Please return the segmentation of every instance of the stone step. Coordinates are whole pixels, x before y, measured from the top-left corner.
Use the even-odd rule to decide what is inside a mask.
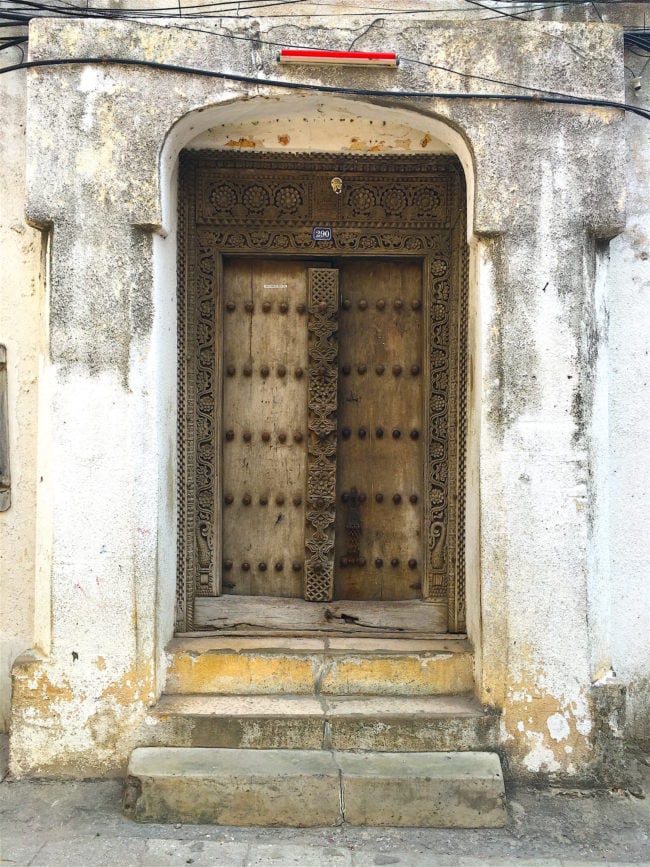
[[[131,754],[124,796],[124,813],[138,821],[251,826],[277,826],[294,827],[331,826],[336,824],[471,828],[503,826],[506,820],[504,783],[498,755],[484,752],[354,753],[301,750],[261,750],[178,748],[138,748]]]
[[[450,695],[472,692],[474,660],[470,643],[466,639],[304,638],[210,636],[173,639],[168,648],[168,675],[165,692],[175,694],[260,695],[264,694],[323,695]]]
[[[156,726],[148,726],[149,741],[176,747],[207,747],[263,749],[319,749],[408,752],[493,750],[497,747],[499,716],[484,710],[471,696],[289,696],[273,695],[251,696],[163,695],[151,714]]]

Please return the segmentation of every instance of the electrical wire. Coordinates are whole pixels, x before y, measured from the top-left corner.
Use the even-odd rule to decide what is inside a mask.
[[[458,100],[505,101],[609,108],[630,112],[650,121],[650,110],[612,100],[533,94],[450,92],[390,90],[353,88],[273,79],[261,79],[246,75],[139,59],[129,59],[107,56],[74,58],[27,61],[0,68],[0,74],[26,69],[61,66],[87,65],[92,64],[150,68],[162,71],[213,78],[234,82],[299,91],[306,91],[375,98],[392,98]]]
[[[439,9],[402,9],[396,10],[384,7],[364,7],[343,12],[330,10],[326,13],[327,17],[352,17],[375,14],[391,15],[428,14],[436,15],[447,12],[464,13],[485,10],[513,17],[554,8],[577,7],[591,4],[594,0],[538,0],[533,9],[530,2],[518,2],[507,0],[508,10],[524,7],[518,12],[504,12],[497,4],[506,0],[491,0],[495,5],[487,5],[491,1],[465,0],[474,7]],[[220,15],[225,6],[230,11],[234,8],[246,12],[280,6],[293,5],[306,0],[211,0],[204,4],[198,3],[185,7],[181,7],[181,13],[188,9],[198,9],[202,18],[213,12]],[[111,8],[95,9],[61,0],[55,6],[27,0],[4,0],[7,2],[33,9],[57,12],[65,8],[85,16],[108,17],[115,17]],[[122,7],[117,15],[151,17],[169,17],[167,13],[178,14],[178,6],[169,6],[150,9],[139,7]],[[598,0],[600,6],[619,5],[625,0]],[[647,5],[647,0],[630,0],[632,5]],[[310,6],[331,6],[329,3],[309,2]],[[309,16],[314,17],[313,12],[308,12]],[[181,17],[190,17],[186,13]]]
[[[571,98],[571,94],[531,86],[461,71],[445,66],[402,56],[401,63],[409,63],[443,71],[466,79],[483,81],[527,91],[531,93],[546,94],[564,98]],[[131,16],[124,16],[124,9],[116,14],[111,10],[88,10],[66,0],[59,0],[60,5],[55,6],[42,3],[37,0],[4,0],[24,8],[67,12],[70,17],[87,16],[117,20],[131,20]],[[290,47],[304,49],[310,46],[282,43],[229,33],[218,33],[213,30],[185,25],[159,25],[149,20],[145,23],[154,26],[204,33],[213,37],[241,41],[274,47]],[[630,48],[630,43],[640,48],[650,50],[650,34],[642,31],[635,33],[625,32],[626,47]],[[28,23],[33,16],[28,13],[13,16],[13,20],[0,24],[0,26],[15,26],[16,18],[22,23]],[[6,41],[0,47],[0,51],[25,42],[27,37],[23,37],[17,42],[12,40]],[[560,5],[583,5],[592,0],[564,0]],[[301,2],[303,0],[280,0],[280,5]],[[537,0],[540,8],[549,8],[543,0]],[[618,0],[600,0],[601,3],[612,3]],[[522,4],[509,2],[510,8]],[[650,55],[632,52],[644,58]],[[209,5],[220,5],[213,0]],[[278,0],[270,0],[276,6]],[[479,0],[467,0],[472,4]],[[221,0],[222,4],[232,0]],[[493,2],[504,2],[504,0],[493,0]],[[199,8],[198,4],[191,8]],[[487,8],[486,4],[478,4]],[[2,10],[0,17],[5,14]]]
[[[400,59],[402,63],[409,63],[446,72],[470,80],[477,80],[527,91],[532,93],[547,94],[560,97],[571,98],[572,94],[531,86],[466,72],[442,65],[402,56]],[[204,33],[216,38],[245,41],[259,45],[267,45],[274,48],[289,47],[304,49],[311,46],[283,43],[235,34],[225,34],[202,28],[176,24],[166,25],[161,25],[148,21],[148,25],[167,29],[171,28],[186,31]],[[11,40],[0,46],[0,51],[5,48],[9,48],[26,41],[26,36],[17,41]],[[646,43],[640,38],[635,38],[634,34],[626,34],[626,38],[638,45],[645,47]],[[36,3],[31,0],[13,0],[21,5],[32,7],[44,5]],[[75,4],[62,1],[66,7],[71,7]],[[110,15],[110,19],[118,19],[117,15]],[[130,20],[124,18],[120,15],[118,20]]]
[[[497,78],[465,72],[435,63],[431,63],[413,58],[400,56],[400,64],[409,63],[434,69],[464,78],[496,84],[506,87],[513,87],[519,90],[525,90],[532,93],[547,93],[555,96],[570,97],[571,94],[502,80]],[[186,31],[194,33],[203,33],[216,38],[244,41],[258,45],[265,45],[275,48],[287,48],[308,49],[312,46],[291,44],[229,33],[225,34],[203,28],[177,24],[165,25],[155,24],[151,21],[151,26]],[[30,3],[32,0],[16,0],[22,3]]]
[[[511,87],[533,93],[546,94],[571,98],[571,94],[507,81],[474,73],[463,72],[447,66],[432,63],[408,57],[400,56],[400,64],[409,63],[441,71],[470,80],[478,80],[507,87]],[[309,49],[314,47],[300,44],[291,44],[284,42],[279,42],[235,34],[225,34],[202,28],[177,24],[162,25],[148,22],[150,26],[157,27],[167,30],[172,29],[191,32],[199,32],[213,37],[246,42],[250,44],[265,45],[274,48],[282,48]],[[19,0],[19,2],[30,2],[30,0]]]

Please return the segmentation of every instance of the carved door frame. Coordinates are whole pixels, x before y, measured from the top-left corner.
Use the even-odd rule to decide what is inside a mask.
[[[328,154],[237,154],[215,151],[184,151],[180,161],[178,279],[178,550],[176,632],[193,631],[194,598],[221,595],[221,409],[218,391],[222,381],[221,358],[217,350],[222,332],[222,262],[224,256],[277,256],[329,261],[346,257],[416,258],[422,262],[424,310],[427,323],[424,345],[427,440],[425,467],[427,494],[424,517],[426,566],[422,600],[447,604],[448,632],[465,632],[465,479],[467,419],[468,250],[466,240],[466,202],[464,176],[458,159],[452,156],[359,156]],[[331,228],[331,240],[315,240],[314,226]],[[343,189],[337,194],[331,179],[342,178]]]

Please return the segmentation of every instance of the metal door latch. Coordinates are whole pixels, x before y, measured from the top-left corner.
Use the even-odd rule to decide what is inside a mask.
[[[354,487],[348,492],[344,492],[342,499],[347,505],[347,510],[345,526],[347,538],[347,545],[346,556],[342,557],[340,561],[342,567],[358,566],[365,567],[366,559],[360,556],[360,544],[362,532],[360,504],[365,501],[365,496],[361,494]]]

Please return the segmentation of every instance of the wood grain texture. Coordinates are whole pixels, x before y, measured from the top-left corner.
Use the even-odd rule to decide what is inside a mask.
[[[396,602],[342,601],[326,603],[313,603],[302,600],[224,595],[219,598],[204,597],[196,600],[196,612],[198,620],[204,627],[248,631],[252,630],[290,632],[298,629],[302,632],[338,632],[346,634],[416,634],[431,635],[444,633],[446,629],[446,606],[441,603],[428,603],[416,600]]]
[[[224,320],[223,467],[223,527],[224,593],[267,596],[300,597],[303,591],[307,412],[307,376],[296,377],[296,368],[307,369],[307,340],[306,317],[300,306],[306,303],[306,267],[298,261],[281,261],[233,259],[224,264],[225,306]]]
[[[335,599],[399,600],[421,598],[423,556],[422,517],[424,457],[423,452],[422,269],[421,262],[376,260],[341,262],[340,274],[342,305],[339,324],[340,367],[339,396],[338,496]],[[353,487],[366,496],[360,507],[361,534],[359,552],[366,565],[345,567],[347,513],[342,499]]]

